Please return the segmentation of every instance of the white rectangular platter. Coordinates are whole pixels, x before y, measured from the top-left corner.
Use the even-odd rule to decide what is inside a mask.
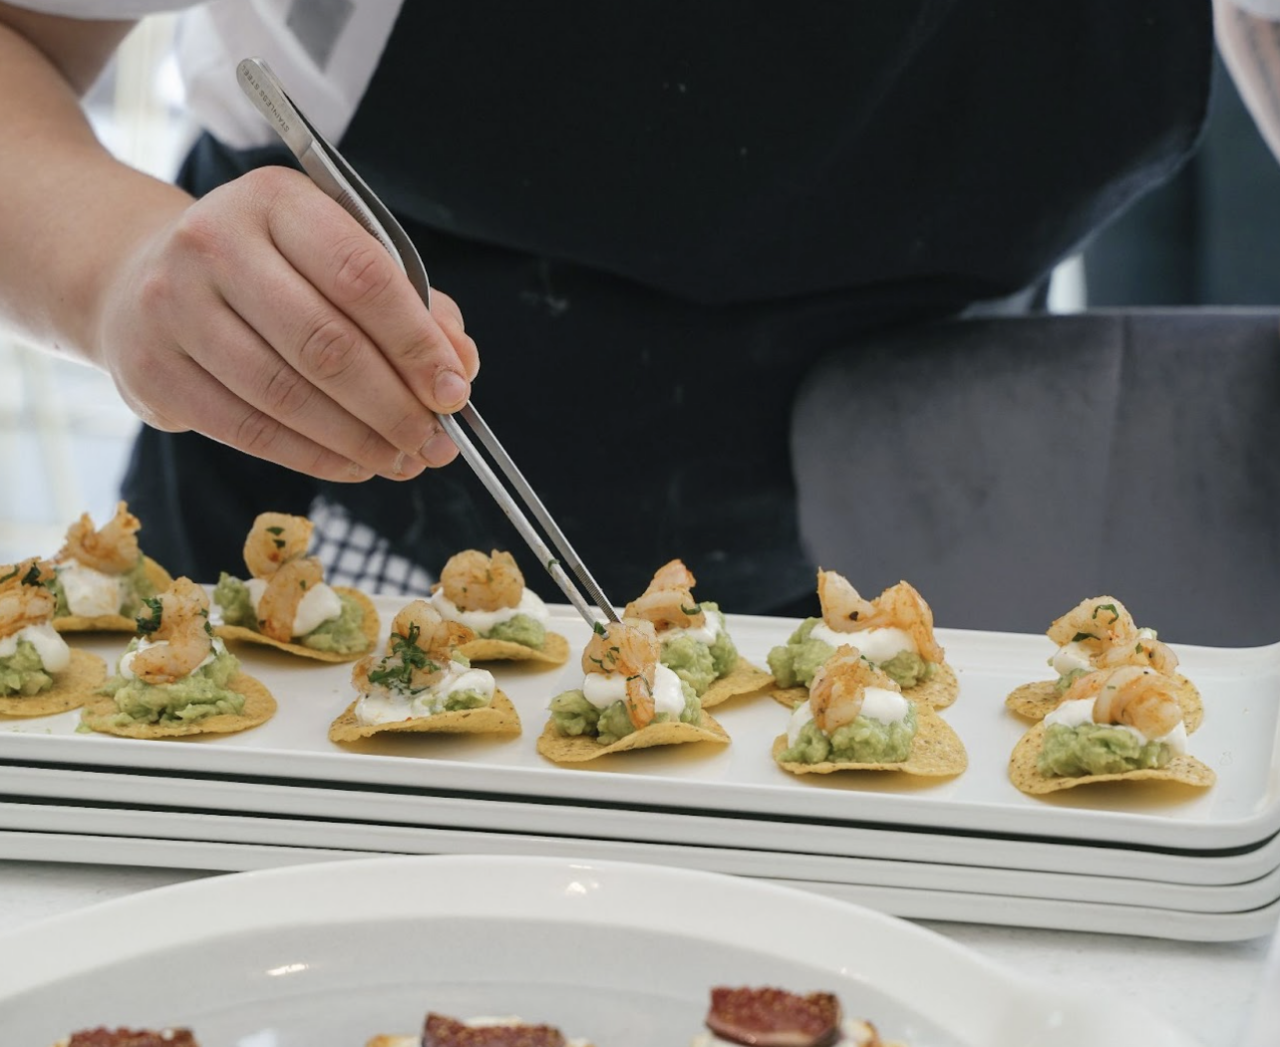
[[[281,707],[273,721],[243,734],[179,743],[146,742],[76,733],[76,713],[30,720],[0,719],[0,760],[208,775],[428,790],[530,803],[609,805],[628,810],[667,810],[770,819],[793,825],[853,823],[1198,851],[1257,846],[1280,830],[1280,766],[1277,756],[1280,698],[1280,645],[1250,649],[1178,648],[1184,673],[1200,687],[1207,711],[1205,725],[1191,737],[1191,750],[1218,772],[1218,783],[1206,792],[1169,787],[1093,786],[1037,800],[1019,793],[1006,778],[1008,754],[1027,726],[1003,708],[1003,698],[1016,684],[1046,677],[1050,643],[1042,636],[938,630],[960,680],[960,698],[944,715],[967,746],[970,768],[957,778],[938,781],[895,774],[854,773],[796,778],[779,769],[768,755],[773,738],[785,729],[786,711],[768,698],[736,700],[713,711],[733,739],[731,746],[683,745],[635,751],[572,767],[552,765],[533,749],[551,696],[580,684],[579,654],[588,635],[586,625],[567,608],[554,608],[553,628],[570,637],[570,664],[547,671],[493,664],[492,668],[521,714],[525,733],[513,739],[436,735],[390,737],[342,747],[327,741],[327,725],[352,701],[348,666],[308,662],[260,647],[238,646],[245,670],[268,683]],[[771,646],[786,641],[794,620],[729,615],[729,628],[744,656],[761,666]],[[114,661],[123,639],[94,637],[82,645]],[[403,602],[381,597],[377,602],[385,623]]]
[[[970,923],[1207,942],[1241,941],[1272,933],[1280,916],[1280,901],[1245,912],[1205,913],[1113,904],[1037,898],[1009,898],[988,894],[778,878],[748,877],[762,883],[803,890],[908,919]],[[383,852],[349,851],[264,844],[226,844],[195,840],[0,830],[0,853],[9,858],[36,861],[79,862],[91,851],[99,864],[233,871],[278,868],[373,857]]]
[[[1129,878],[1076,875],[1067,863],[1055,871],[1027,871],[756,850],[542,835],[525,832],[491,832],[375,824],[100,807],[0,802],[0,831],[51,832],[97,838],[130,837],[254,846],[284,846],[315,850],[359,851],[389,854],[488,854],[557,857],[572,860],[617,860],[763,878],[814,881],[862,887],[971,893],[1011,898],[1083,902],[1201,913],[1232,913],[1263,908],[1280,900],[1280,866],[1249,882],[1220,886],[1195,886]],[[91,845],[76,859],[90,864],[98,861]]]
[[[194,813],[241,813],[417,827],[588,837],[592,839],[686,844],[702,847],[734,848],[989,868],[1117,877],[1202,886],[1234,885],[1255,880],[1280,867],[1280,833],[1254,847],[1222,851],[1183,851],[1147,850],[1069,840],[970,836],[902,827],[789,822],[783,828],[775,821],[676,810],[581,806],[385,789],[375,791],[347,786],[290,785],[274,781],[183,777],[166,773],[0,764],[0,798],[114,805],[124,810],[168,807]]]

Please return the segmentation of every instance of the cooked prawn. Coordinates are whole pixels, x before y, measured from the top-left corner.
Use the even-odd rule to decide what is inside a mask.
[[[621,622],[612,622],[603,627],[603,632],[595,631],[585,647],[581,662],[584,673],[598,672],[623,675],[625,679],[625,704],[630,721],[635,728],[640,729],[652,722],[655,714],[653,691],[661,649],[653,624],[646,619],[628,619]]]
[[[438,585],[443,591],[444,596],[461,611],[492,611],[519,606],[525,589],[525,580],[513,556],[509,552],[493,550],[490,555],[472,549],[460,552],[451,557],[441,571]]]
[[[392,621],[387,649],[389,654],[394,648],[396,636],[407,638],[413,635],[415,644],[439,660],[448,661],[451,653],[455,648],[474,639],[476,635],[473,629],[463,624],[444,619],[428,601],[416,599],[400,610]],[[415,626],[418,633],[412,634]]]
[[[1172,690],[1173,684],[1169,678],[1149,668],[1127,664],[1115,669],[1096,671],[1077,678],[1063,694],[1062,702],[1094,698],[1092,717],[1094,723],[1128,725],[1139,731],[1149,739],[1161,737],[1172,731],[1183,718],[1181,705]]]
[[[1129,612],[1117,599],[1106,595],[1087,599],[1053,622],[1047,631],[1047,637],[1060,647],[1076,641],[1094,656],[1110,648],[1127,646],[1137,642],[1138,630]]]
[[[265,512],[256,518],[245,541],[243,553],[246,565],[253,577],[265,579],[271,577],[284,564],[304,556],[310,544],[314,524],[308,518],[276,512]]]
[[[319,560],[313,557],[290,559],[281,565],[268,577],[267,584],[257,608],[260,631],[269,638],[288,643],[294,636],[293,627],[299,605],[308,592],[323,582],[323,568]]]
[[[866,687],[877,687],[897,691],[901,690],[897,684],[863,658],[856,647],[844,643],[816,671],[810,685],[810,706],[816,725],[829,735],[841,727],[853,722],[861,712]]]
[[[208,622],[209,600],[205,589],[183,576],[155,599],[152,618],[140,618],[140,625],[154,645],[141,650],[133,657],[130,668],[136,677],[150,684],[169,684],[190,675],[212,652],[212,635]]]
[[[352,683],[363,695],[389,691],[388,680],[394,678],[399,690],[421,691],[437,683],[445,676],[455,647],[476,637],[474,631],[463,624],[444,620],[427,601],[416,600],[404,607],[393,620],[385,656],[367,655],[352,668]],[[376,682],[369,676],[376,669],[382,677]]]
[[[705,614],[691,592],[696,580],[681,560],[675,559],[658,569],[649,585],[641,596],[627,604],[623,617],[643,619],[651,622],[658,633],[674,628],[698,628],[705,624]]]
[[[1166,675],[1172,675],[1176,670],[1179,663],[1178,657],[1168,645],[1151,637],[1140,636],[1131,643],[1108,647],[1092,659],[1098,668],[1115,668],[1126,665],[1144,666]]]
[[[872,601],[864,600],[848,581],[836,572],[818,570],[818,592],[824,623],[835,631],[854,634],[863,630],[875,628],[897,628],[907,632],[915,644],[917,653],[928,662],[943,663],[946,653],[934,638],[932,610],[919,592],[904,580],[886,589]]]
[[[8,637],[28,626],[40,624],[50,619],[56,607],[55,597],[44,583],[54,577],[53,563],[34,557],[15,564],[0,567],[0,638]]]
[[[115,514],[101,529],[95,530],[91,517],[86,512],[67,529],[64,545],[58,554],[58,560],[74,560],[84,566],[105,574],[117,575],[125,573],[136,566],[141,555],[136,535],[141,525],[137,517],[128,511],[127,503],[120,501],[117,506]]]
[[[860,622],[873,616],[876,612],[874,604],[864,599],[846,578],[837,572],[819,569],[817,576],[817,589],[824,623],[835,632],[852,632],[858,629]]]

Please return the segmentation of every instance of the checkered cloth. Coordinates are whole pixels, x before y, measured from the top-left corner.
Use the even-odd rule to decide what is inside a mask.
[[[319,558],[324,566],[327,584],[355,588],[367,593],[412,596],[428,596],[434,579],[426,570],[403,557],[390,553],[390,543],[373,529],[352,519],[343,506],[318,496],[310,507],[309,516],[314,525],[311,554]]]

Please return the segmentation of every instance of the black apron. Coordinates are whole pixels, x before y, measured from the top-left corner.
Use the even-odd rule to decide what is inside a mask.
[[[404,222],[437,285],[459,301],[484,362],[473,397],[606,590],[619,603],[636,595],[659,564],[681,556],[699,578],[699,594],[743,613],[782,609],[813,591],[813,569],[798,540],[787,432],[793,391],[819,356],[874,330],[946,316],[1032,285],[1133,198],[1171,174],[1192,148],[1205,112],[1212,38],[1208,0],[1099,0],[1040,6],[1020,0],[926,0],[769,6],[710,0],[698,4],[404,5],[376,74],[339,147]],[[241,543],[255,513],[269,509],[304,513],[317,493],[340,503],[432,573],[458,548],[512,548],[543,595],[556,592],[522,552],[521,541],[461,461],[406,483],[324,484],[247,457],[195,435],[143,431],[125,481],[125,495],[146,526],[148,551],[173,571],[205,579],[241,569]],[[206,136],[191,153],[180,181],[198,194],[263,163],[287,162],[281,148],[234,153]]]

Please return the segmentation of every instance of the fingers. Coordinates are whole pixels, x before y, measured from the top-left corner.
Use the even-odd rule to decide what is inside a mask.
[[[465,405],[480,359],[455,301],[434,290],[428,310],[394,260],[357,222],[298,172],[267,168],[237,180],[197,201],[175,224],[141,247],[114,286],[106,314],[104,355],[124,396],[146,421],[164,429],[193,429],[259,457],[327,479],[404,478],[451,461],[458,451],[444,434],[437,415]]]
[[[332,413],[332,438],[351,437],[354,426],[380,437],[354,459],[381,473],[393,471],[396,454],[418,465],[441,465],[452,458],[451,448],[426,448],[441,430],[436,416],[418,400],[375,343],[360,328],[278,255],[262,252],[244,260],[240,278],[222,288],[226,302],[248,334],[262,343],[257,375],[224,374],[219,363],[219,377],[240,382],[232,388],[250,402],[262,404],[263,398],[283,400],[285,408],[304,398],[311,399],[318,419]],[[221,339],[201,340],[198,361],[221,360],[223,351],[216,346]],[[254,394],[245,384],[270,382],[269,392]],[[329,444],[335,449],[352,454],[350,445]],[[304,413],[291,416],[300,421]]]
[[[145,421],[157,428],[173,431],[192,429],[205,433],[246,453],[319,478],[336,482],[357,482],[369,479],[374,472],[337,453],[320,442],[307,438],[267,413],[242,400],[188,357],[174,353],[165,369],[154,368],[151,373],[163,387],[162,396],[172,410],[161,416],[143,405],[156,402],[158,390],[150,388],[148,379],[139,380],[126,398]]]
[[[428,310],[390,255],[345,212],[308,183],[309,195],[323,197],[306,208],[272,207],[268,212],[268,227],[273,243],[298,272],[326,300],[355,324],[422,405],[435,412],[452,412],[464,405],[470,394],[469,376],[476,368],[474,346],[465,332],[455,306],[442,300],[439,315]],[[345,403],[345,388],[335,398]],[[357,360],[366,355],[356,350]]]
[[[221,383],[242,402],[316,444],[324,446],[365,471],[393,479],[410,478],[426,468],[416,452],[431,434],[409,437],[407,447],[389,442],[380,432],[337,403],[271,349],[255,329],[229,308],[202,313],[208,320],[192,328],[189,355],[206,370],[216,360]],[[424,414],[404,389],[400,390],[410,409]]]

